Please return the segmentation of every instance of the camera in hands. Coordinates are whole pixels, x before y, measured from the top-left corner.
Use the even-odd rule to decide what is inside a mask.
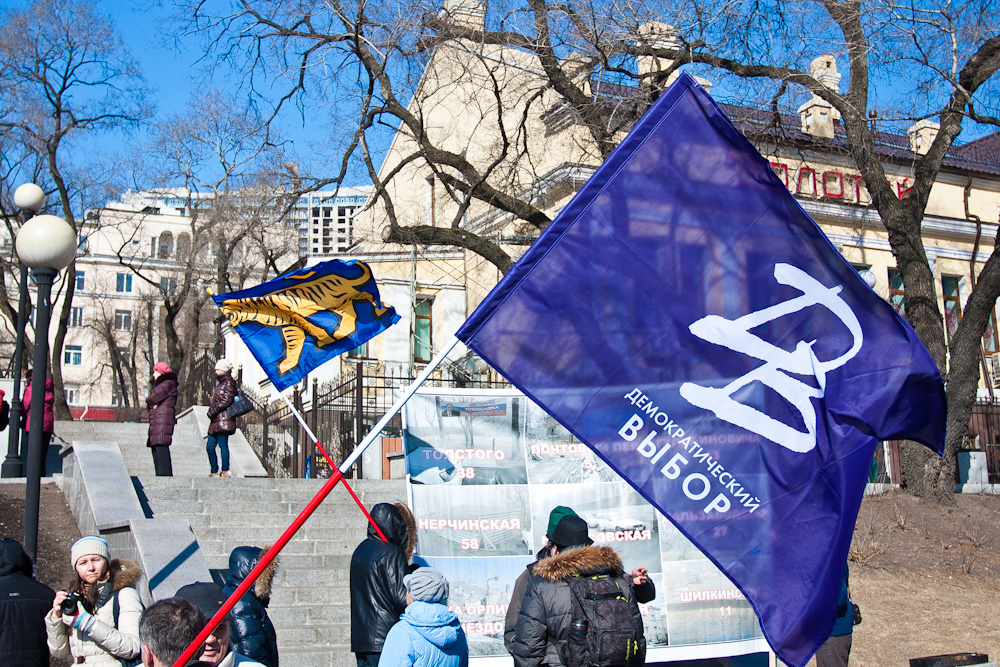
[[[61,612],[66,615],[75,615],[77,612],[77,603],[79,602],[88,613],[92,613],[88,600],[79,592],[69,592],[60,605]]]

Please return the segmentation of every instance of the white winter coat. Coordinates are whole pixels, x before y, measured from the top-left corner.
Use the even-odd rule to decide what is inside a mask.
[[[80,656],[85,658],[85,664],[112,665],[120,667],[120,659],[137,660],[141,649],[138,634],[139,621],[143,608],[136,586],[141,578],[141,570],[135,562],[127,559],[116,559],[111,561],[110,568],[117,568],[114,580],[114,590],[117,594],[119,602],[118,628],[114,625],[113,595],[95,612],[96,621],[88,634],[73,629],[63,623],[62,616],[58,609],[52,609],[46,616],[49,651],[57,659],[73,661]]]

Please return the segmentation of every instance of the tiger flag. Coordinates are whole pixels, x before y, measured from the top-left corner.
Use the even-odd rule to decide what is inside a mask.
[[[785,663],[802,667],[830,634],[853,530],[878,439],[913,439],[941,452],[945,428],[945,401],[941,374],[909,325],[859,277],[757,152],[693,78],[682,73],[455,334],[591,448],[696,544],[743,592],[755,610],[766,639]]]
[[[297,383],[312,370],[329,360],[368,341],[399,320],[394,308],[381,302],[378,289],[369,266],[359,261],[332,260],[291,272],[252,288],[212,296],[279,392]]]

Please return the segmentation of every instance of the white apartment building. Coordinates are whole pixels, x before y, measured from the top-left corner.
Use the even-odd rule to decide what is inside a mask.
[[[228,197],[225,206],[216,206],[211,194],[196,194],[182,190],[126,192],[118,200],[87,212],[79,230],[80,243],[73,277],[75,292],[69,316],[66,339],[60,357],[67,400],[75,417],[94,407],[142,406],[149,389],[152,365],[168,358],[165,337],[165,295],[176,296],[189,273],[192,287],[182,314],[175,323],[189,358],[220,343],[218,312],[207,289],[242,289],[274,277],[274,267],[284,271],[311,256],[327,256],[345,252],[353,244],[353,213],[363,206],[371,187],[305,193],[284,218],[280,215],[287,202],[283,193],[243,191]],[[50,333],[53,337],[66,290],[58,281],[53,291],[53,322]],[[255,225],[241,242],[234,239],[242,224]]]
[[[363,207],[372,191],[372,186],[342,188],[338,191],[315,191],[306,193],[299,197],[290,214],[291,220],[298,225],[300,231],[299,244],[299,256],[310,257],[335,255],[345,253],[356,244],[353,225],[354,213]]]

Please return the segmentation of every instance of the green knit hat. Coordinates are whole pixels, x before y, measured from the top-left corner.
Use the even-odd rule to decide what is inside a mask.
[[[548,524],[546,532],[546,538],[554,531],[556,526],[564,516],[578,516],[574,510],[568,507],[562,506],[557,506],[550,512]]]

